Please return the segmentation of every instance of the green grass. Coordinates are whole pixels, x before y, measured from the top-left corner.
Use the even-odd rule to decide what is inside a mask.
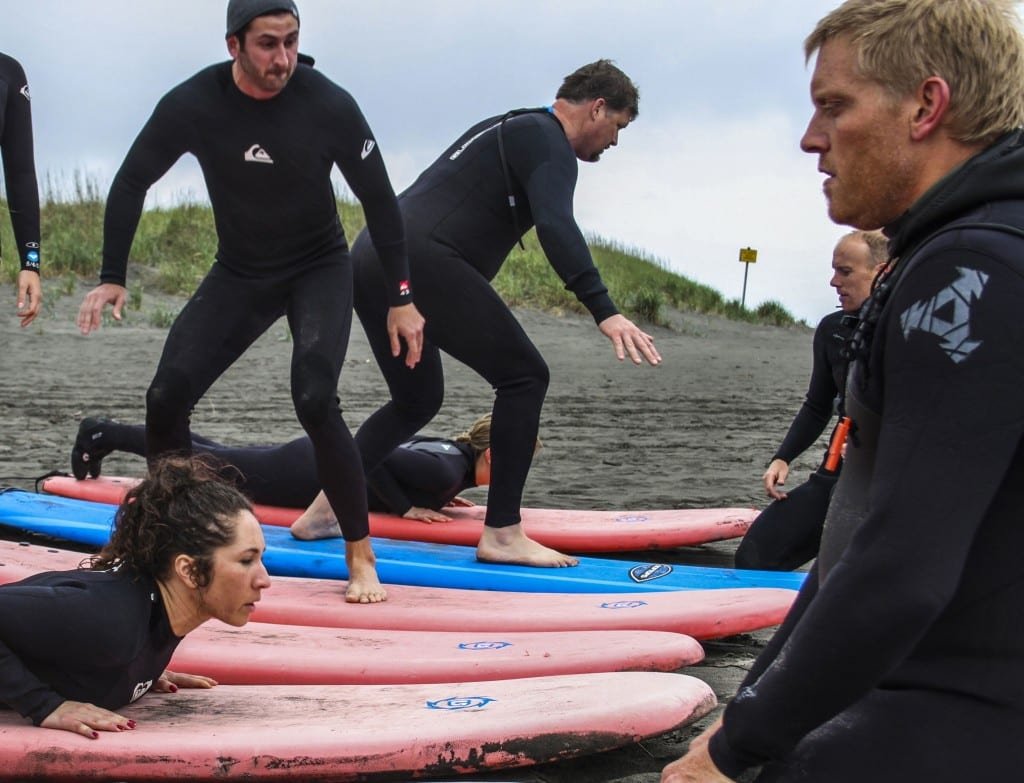
[[[793,316],[778,302],[766,302],[751,311],[735,300],[726,300],[718,291],[665,269],[665,264],[639,251],[600,237],[588,239],[594,259],[614,301],[627,316],[640,322],[666,324],[665,307],[749,322],[782,325],[795,324]],[[210,206],[186,201],[173,207],[148,210],[142,216],[131,253],[129,276],[129,309],[139,310],[145,290],[183,295],[190,294],[210,267],[216,248],[216,235]],[[75,279],[96,280],[101,263],[104,198],[95,182],[76,174],[69,186],[58,188],[49,181],[45,185],[41,219],[44,274],[59,292],[73,285]],[[544,254],[534,231],[524,237],[525,250],[515,247],[494,282],[496,290],[512,307],[529,307],[554,312],[586,312],[553,271]],[[350,243],[365,223],[360,205],[342,199],[337,206]],[[0,247],[12,248],[14,243],[9,221],[0,218]],[[2,268],[3,279],[13,282],[18,271],[9,254]],[[6,203],[0,200],[0,209],[6,215]],[[172,315],[162,312],[160,320]]]

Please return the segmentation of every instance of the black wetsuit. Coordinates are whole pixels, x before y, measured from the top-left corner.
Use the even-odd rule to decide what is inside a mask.
[[[558,119],[550,112],[541,111],[508,118],[502,131],[517,219],[513,221],[498,146],[500,116],[487,119],[466,131],[399,198],[406,225],[417,307],[426,319],[424,351],[420,363],[410,372],[401,358],[392,358],[384,322],[388,304],[386,286],[365,233],[354,242],[355,308],[389,387],[391,400],[360,427],[356,438],[366,469],[373,469],[396,447],[424,427],[441,407],[444,389],[440,350],[477,371],[495,390],[491,435],[492,469],[486,524],[496,528],[519,523],[522,493],[535,448],[540,415],[549,380],[547,365],[513,314],[490,284],[523,231],[535,225],[542,246],[553,268],[599,323],[617,313],[573,217],[572,202],[578,162]]]
[[[286,315],[293,340],[291,388],[298,419],[315,446],[318,477],[349,541],[361,539],[368,533],[360,458],[338,407],[337,387],[351,326],[351,266],[329,176],[336,163],[361,204],[388,280],[380,292],[392,306],[411,302],[402,220],[378,147],[353,97],[308,66],[300,64],[285,88],[270,100],[255,100],[240,92],[233,80],[230,62],[209,67],[166,94],[136,140],[112,184],[105,217],[102,281],[123,285],[128,254],[148,188],[182,155],[191,151],[202,165],[218,233],[217,261],[172,326],[155,377],[147,393],[147,439],[150,459],[170,451],[189,451],[189,412],[213,383],[279,316]]]
[[[85,702],[115,711],[145,694],[164,671],[182,637],[173,635],[159,590],[152,580],[136,576],[131,570],[124,568],[112,571],[74,571],[41,573],[16,583],[0,586],[0,701],[38,724],[66,700]]]
[[[475,468],[476,456],[470,444],[440,438],[416,436],[393,451],[367,478],[369,509],[403,515],[413,506],[440,510],[462,491],[476,486]],[[196,453],[209,454],[223,469],[223,475],[234,482],[254,503],[290,507],[307,507],[320,491],[313,448],[309,437],[301,437],[279,445],[232,447],[192,433],[192,450]],[[97,431],[99,435],[92,442],[95,448],[124,451],[145,457],[145,427],[104,421]]]
[[[774,500],[758,516],[742,540],[735,554],[735,563],[738,568],[770,570],[791,570],[809,561],[817,554],[829,498],[838,476],[838,471],[829,471],[825,467],[823,462],[806,482],[788,492],[786,500]],[[832,417],[838,392],[845,385],[846,362],[840,354],[858,319],[840,310],[829,314],[820,321],[813,336],[813,366],[806,397],[778,450],[772,458],[791,463],[821,436]]]
[[[820,555],[783,626],[757,661],[724,715],[724,727],[712,737],[709,750],[718,767],[733,778],[746,767],[767,764],[758,781],[904,782],[908,781],[1019,780],[1024,765],[1024,637],[1024,575],[1019,562],[1024,546],[1024,350],[1024,318],[1024,236],[979,223],[1024,228],[1024,135],[1015,131],[950,173],[886,230],[896,269],[876,295],[879,314],[868,302],[858,355],[851,365],[845,405],[856,426],[826,520]]]
[[[40,212],[37,180],[35,171],[29,90],[25,74],[19,62],[0,52],[0,155],[3,161],[4,181],[15,240],[17,245],[20,268],[38,272],[40,267]]]

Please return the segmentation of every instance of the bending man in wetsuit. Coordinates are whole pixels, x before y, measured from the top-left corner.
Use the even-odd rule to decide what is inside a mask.
[[[1024,763],[1024,625],[1021,621],[1024,581],[1019,555],[1024,549],[1024,350],[1024,131],[1024,37],[1010,0],[851,0],[822,19],[804,44],[808,57],[818,53],[810,88],[814,111],[800,145],[818,158],[831,219],[865,230],[884,228],[892,260],[864,308],[853,341],[844,410],[854,422],[842,470],[827,515],[819,556],[784,623],[754,664],[718,726],[694,742],[688,755],[664,768],[661,782],[727,781],[760,764],[759,782],[897,783],[1019,780]]]
[[[20,64],[10,56],[0,53],[0,155],[2,159],[8,206],[17,247],[20,269],[17,280],[17,313],[22,327],[29,325],[38,314],[41,303],[40,262],[40,209],[34,157],[29,90],[25,74]]]
[[[440,510],[448,506],[474,505],[458,496],[463,490],[490,484],[490,440],[491,418],[489,414],[476,420],[469,430],[450,439],[422,436],[416,436],[393,451],[368,477],[367,484],[370,511],[382,511],[425,522],[445,522],[451,519]],[[320,490],[313,447],[307,436],[277,445],[232,447],[218,443],[192,432],[192,451],[210,456],[221,469],[221,473],[256,503],[295,508],[304,507],[312,502]],[[82,420],[71,455],[72,472],[78,480],[100,476],[103,458],[118,450],[145,457],[145,427],[88,417]]]
[[[189,419],[192,408],[214,382],[278,317],[286,316],[293,339],[291,390],[298,419],[313,443],[319,480],[344,531],[349,577],[346,601],[377,602],[387,597],[377,577],[370,539],[363,473],[359,455],[339,410],[337,387],[351,326],[351,264],[329,177],[336,164],[364,209],[372,241],[383,269],[381,328],[397,355],[400,336],[407,341],[403,361],[411,368],[419,359],[423,322],[411,300],[402,219],[378,146],[353,97],[298,59],[299,18],[292,0],[230,0],[227,12],[227,46],[233,60],[206,68],[165,95],[132,146],[113,183],[106,207],[101,285],[85,296],[77,322],[83,335],[99,327],[104,306],[113,303],[115,318],[120,318],[128,256],[148,188],[188,151],[199,160],[206,181],[218,233],[217,261],[172,326],[146,400],[147,456],[151,461],[168,452],[190,452]]]
[[[774,500],[755,520],[743,538],[735,554],[735,563],[738,568],[768,570],[793,570],[817,555],[824,520],[832,490],[838,477],[839,465],[833,470],[827,467],[827,456],[806,482],[788,493],[779,488],[787,480],[790,464],[819,438],[832,418],[837,396],[845,385],[847,361],[840,355],[857,322],[857,313],[868,296],[879,265],[887,260],[887,241],[882,233],[855,231],[843,237],[835,247],[832,260],[833,277],[830,283],[837,291],[841,309],[824,317],[817,326],[813,339],[813,367],[805,400],[763,476],[766,493]]]
[[[488,118],[468,129],[398,198],[405,218],[417,305],[427,319],[422,361],[411,371],[390,351],[381,320],[388,309],[387,284],[365,231],[353,244],[356,308],[392,397],[361,426],[356,437],[365,468],[370,471],[401,443],[425,426],[441,407],[443,396],[441,350],[474,369],[495,389],[492,434],[492,476],[484,531],[476,552],[481,560],[543,566],[574,565],[576,560],[528,539],[520,524],[521,497],[535,448],[541,410],[549,379],[547,365],[508,307],[489,284],[524,231],[535,225],[541,245],[556,272],[590,312],[620,360],[628,355],[636,364],[661,362],[651,337],[616,311],[572,214],[578,159],[595,163],[638,113],[638,91],[626,75],[605,59],[582,67],[564,80],[553,105],[545,109]],[[336,524],[321,496],[291,530],[300,539],[336,535]]]

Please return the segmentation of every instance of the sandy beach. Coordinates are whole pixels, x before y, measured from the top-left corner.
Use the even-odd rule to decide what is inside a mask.
[[[619,363],[589,317],[522,311],[516,313],[551,367],[552,380],[542,419],[543,446],[526,489],[525,505],[554,508],[637,509],[765,505],[759,477],[803,398],[811,363],[811,328],[754,326],[713,317],[671,312],[668,327],[650,327],[665,362],[658,368]],[[131,423],[144,420],[144,395],[167,335],[160,316],[180,308],[184,300],[144,293],[141,308],[85,339],[78,334],[73,319],[86,287],[58,296],[58,281],[46,281],[44,313],[27,329],[17,327],[12,286],[1,286],[0,414],[9,434],[0,442],[0,483],[31,489],[34,479],[52,470],[70,470],[68,456],[82,416],[103,416]],[[225,443],[272,443],[300,435],[287,384],[291,345],[284,322],[279,322],[217,383],[193,413],[193,430]],[[689,739],[718,714],[718,710],[695,726],[608,753],[472,779],[564,783],[655,783],[664,765],[684,752]],[[339,387],[345,420],[353,429],[384,400],[384,385],[357,321]],[[724,704],[769,636],[770,631],[706,643],[706,662],[683,671],[710,683]],[[452,360],[446,360],[446,401],[428,433],[453,434],[491,406],[492,390],[478,376]],[[735,541],[657,554],[652,559],[708,565],[730,565]],[[138,457],[113,455],[104,461],[105,474],[140,474],[144,465]],[[812,449],[794,464],[789,484],[795,486],[812,470],[821,451]],[[483,502],[482,489],[468,495]]]

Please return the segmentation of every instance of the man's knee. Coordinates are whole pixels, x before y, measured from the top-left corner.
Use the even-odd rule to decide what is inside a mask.
[[[186,377],[180,373],[163,373],[154,378],[146,393],[146,401],[147,421],[165,421],[172,420],[188,413],[191,404],[190,395],[190,385]]]
[[[496,390],[499,395],[506,394],[513,394],[517,396],[543,401],[550,383],[550,372],[546,363],[539,356],[536,360],[523,367],[521,371],[516,376],[505,383],[498,385]]]

